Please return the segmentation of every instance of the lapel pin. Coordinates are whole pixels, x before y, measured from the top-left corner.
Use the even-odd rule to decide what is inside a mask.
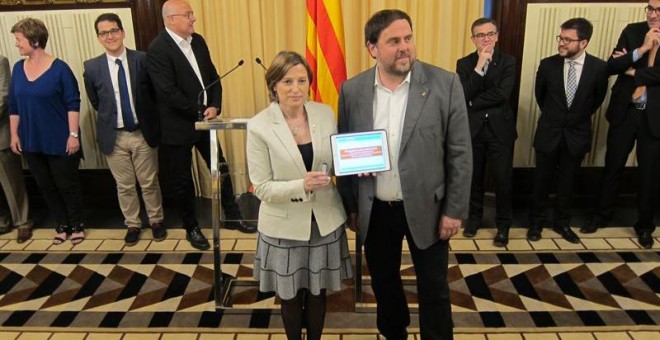
[[[426,96],[427,92],[425,91],[424,90],[421,94],[423,97]]]

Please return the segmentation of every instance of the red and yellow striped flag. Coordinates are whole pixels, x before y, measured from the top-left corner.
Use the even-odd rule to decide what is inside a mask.
[[[341,84],[346,80],[345,47],[342,13],[340,0],[307,0],[307,25],[306,56],[314,75],[314,79],[311,85],[311,99],[328,104],[337,112],[338,95]]]

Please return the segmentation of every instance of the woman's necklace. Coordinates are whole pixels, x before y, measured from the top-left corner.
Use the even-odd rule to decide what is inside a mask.
[[[307,117],[306,113],[303,112],[303,117],[301,122],[297,124],[294,124],[290,122],[294,119],[286,119],[287,124],[293,136],[296,137],[304,133],[304,127],[303,127],[307,122]]]
[[[306,122],[306,120],[303,120],[302,122],[294,126],[290,124],[289,123],[289,127],[293,135],[293,136],[297,136],[303,131],[299,131]]]

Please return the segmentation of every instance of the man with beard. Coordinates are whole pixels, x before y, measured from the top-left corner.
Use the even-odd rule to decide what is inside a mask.
[[[406,339],[410,318],[400,273],[402,242],[405,235],[416,272],[421,338],[426,339],[450,339],[454,336],[447,278],[449,239],[457,233],[463,218],[467,217],[472,163],[470,135],[463,91],[457,75],[417,60],[410,16],[399,10],[383,10],[373,15],[365,25],[365,41],[368,52],[377,62],[376,66],[345,82],[342,86],[339,99],[339,133],[383,129],[387,130],[392,169],[374,176],[370,174],[339,177],[338,184],[349,217],[348,226],[357,232],[365,247],[365,253],[377,306],[377,328],[388,339]]]
[[[496,197],[496,219],[497,233],[494,239],[494,246],[503,247],[508,244],[508,236],[511,223],[512,166],[513,158],[513,144],[516,137],[516,121],[509,102],[515,81],[515,59],[511,56],[494,49],[498,39],[498,30],[496,20],[489,18],[480,18],[473,23],[471,29],[472,35],[471,39],[478,50],[457,61],[457,72],[463,86],[468,112],[472,141],[473,163],[473,172],[471,188],[469,217],[462,235],[469,237],[475,236],[483,218],[484,181],[487,159],[490,171],[494,178]]]
[[[560,34],[556,37],[558,42],[558,54],[541,60],[536,77],[535,96],[541,112],[534,140],[536,160],[532,206],[530,213],[531,225],[526,235],[529,241],[538,241],[541,237],[549,195],[548,189],[550,181],[557,175],[556,202],[553,217],[553,230],[561,235],[567,242],[579,243],[579,238],[570,228],[570,206],[574,175],[579,168],[584,156],[591,148],[591,117],[602,103],[606,94],[608,82],[607,65],[604,61],[585,52],[593,31],[592,23],[583,18],[574,18],[562,23]]]
[[[622,32],[613,53],[608,61],[609,73],[619,75],[612,89],[610,102],[606,115],[609,125],[604,173],[593,217],[580,231],[584,233],[593,233],[610,221],[618,189],[619,179],[627,161],[630,152],[637,141],[636,153],[638,165],[638,178],[639,182],[637,198],[638,208],[638,219],[634,227],[640,244],[643,248],[652,248],[654,241],[652,235],[655,228],[653,221],[653,194],[657,192],[657,167],[660,161],[660,118],[657,113],[660,109],[660,65],[656,54],[660,40],[660,0],[651,0],[645,8],[647,21],[629,24]],[[653,59],[653,66],[648,62]]]

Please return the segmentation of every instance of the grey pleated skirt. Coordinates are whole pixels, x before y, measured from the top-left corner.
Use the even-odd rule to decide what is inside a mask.
[[[299,290],[305,288],[315,295],[319,294],[322,289],[337,291],[341,289],[341,281],[352,276],[351,261],[347,243],[347,237],[343,225],[324,237],[320,236],[316,222],[312,222],[311,240],[307,241],[288,240],[270,237],[259,233],[253,275],[255,279],[259,281],[259,289],[263,292],[276,292],[281,299],[288,300],[294,298]]]

